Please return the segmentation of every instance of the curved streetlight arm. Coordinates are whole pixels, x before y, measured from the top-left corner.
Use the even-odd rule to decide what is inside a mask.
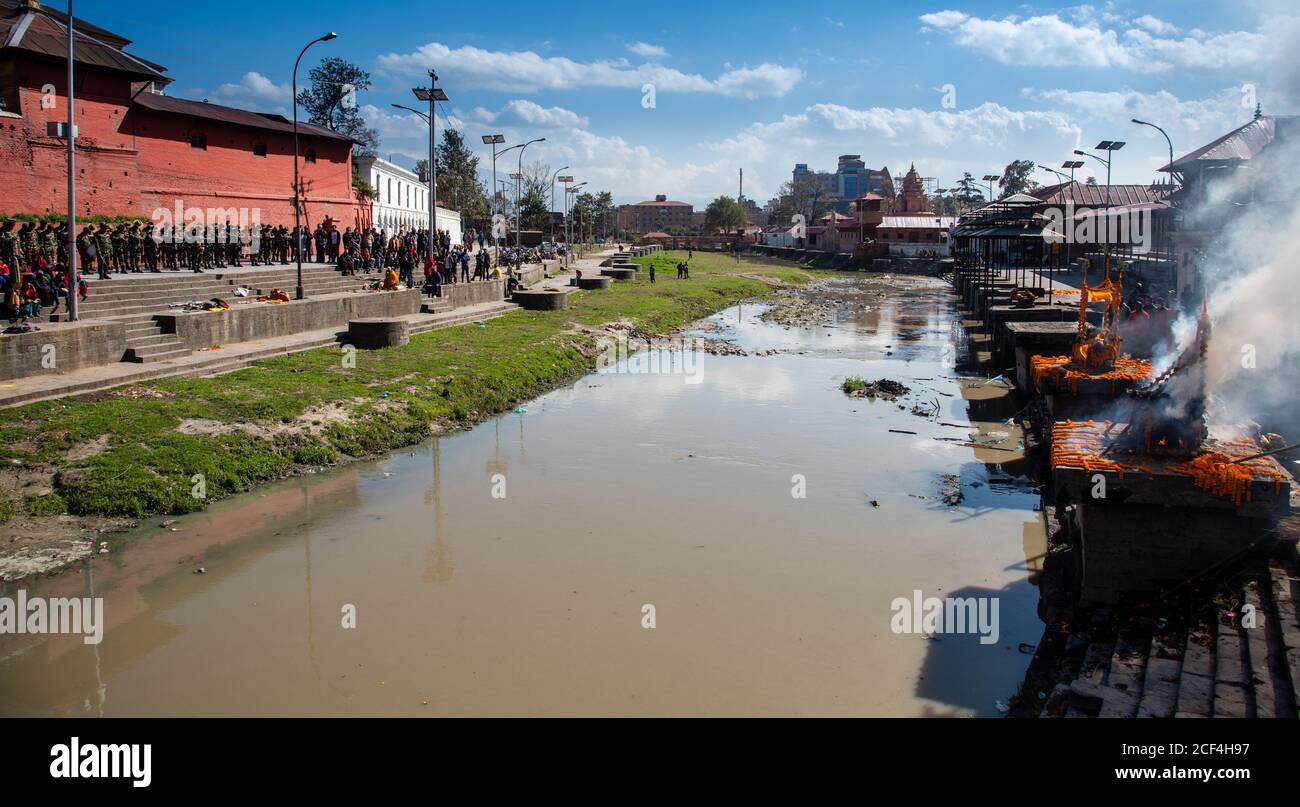
[[[429,124],[430,120],[429,116],[425,113],[403,105],[392,102],[391,106],[395,108],[411,112],[417,115],[427,123],[425,124]]]
[[[1166,131],[1161,127],[1153,123],[1134,118],[1130,121],[1135,124],[1142,125],[1154,128],[1162,134],[1167,141],[1169,157],[1169,172],[1171,181],[1175,178],[1173,166],[1174,159],[1172,141]]]
[[[292,77],[292,91],[294,150],[294,196],[293,203],[295,214],[295,228],[293,234],[293,242],[297,272],[296,299],[304,299],[305,293],[302,275],[301,255],[302,251],[300,224],[301,184],[299,170],[299,139],[297,106],[298,108],[296,74],[302,58],[310,47],[319,42],[329,41],[337,37],[336,33],[330,32],[309,42],[300,52],[295,62]]]

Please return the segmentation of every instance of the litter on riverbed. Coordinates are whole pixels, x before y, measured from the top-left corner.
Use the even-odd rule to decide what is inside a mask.
[[[515,414],[526,414],[528,410],[524,407],[520,406],[522,407],[517,407],[514,411]]]

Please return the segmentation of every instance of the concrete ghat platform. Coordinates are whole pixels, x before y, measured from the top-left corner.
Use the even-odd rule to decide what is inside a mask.
[[[612,286],[613,279],[604,275],[599,277],[589,277],[575,278],[575,284],[577,288],[587,290],[594,290],[607,289]]]
[[[1014,355],[1017,385],[1022,390],[1031,390],[1029,363],[1032,356],[1045,355],[1050,356],[1069,355],[1077,333],[1077,325],[1073,322],[1057,322],[1011,321],[1004,325],[1004,340],[1010,354]]]
[[[510,300],[523,308],[529,310],[559,310],[566,307],[568,294],[576,289],[570,288],[550,288],[546,289],[531,289],[515,291]]]
[[[600,274],[618,281],[630,281],[635,277],[636,271],[630,268],[606,268],[601,270]]]
[[[347,343],[362,349],[376,349],[400,346],[410,342],[409,325],[405,319],[383,318],[365,318],[348,321]]]

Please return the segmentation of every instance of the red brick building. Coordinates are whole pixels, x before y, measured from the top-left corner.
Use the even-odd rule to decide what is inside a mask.
[[[655,199],[622,206],[618,209],[618,229],[635,233],[672,230],[683,232],[693,227],[693,206],[688,203],[668,199],[666,195],[657,195]]]
[[[253,112],[162,95],[170,80],[161,66],[127,53],[128,39],[78,19],[74,26],[77,215],[134,215],[150,217],[157,208],[238,208],[256,210],[263,224],[293,224],[293,126],[281,115]],[[66,141],[57,127],[67,119],[67,16],[32,0],[0,0],[0,188],[0,214],[67,212]],[[327,218],[354,225],[361,210],[352,187],[351,140],[329,130],[299,122],[304,220],[311,226]]]

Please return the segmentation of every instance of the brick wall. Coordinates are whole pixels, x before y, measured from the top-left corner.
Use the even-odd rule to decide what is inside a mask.
[[[151,215],[157,207],[173,209],[178,198],[185,207],[258,208],[262,223],[292,225],[293,134],[227,124],[191,116],[154,111],[131,105],[132,87],[126,79],[82,69],[77,79],[76,116],[78,135],[76,182],[78,215]],[[63,66],[23,60],[17,67],[20,117],[0,117],[0,188],[0,214],[66,212],[66,142],[47,134],[47,123],[66,120],[66,75]],[[351,146],[344,142],[300,134],[300,154],[314,148],[317,158],[315,164],[300,160],[306,202],[303,215],[310,226],[329,217],[344,226],[358,226],[361,210],[351,188]],[[209,144],[206,151],[190,147],[190,134],[205,133]],[[53,106],[42,106],[46,85],[54,86]],[[266,157],[253,155],[254,143],[266,143]]]

